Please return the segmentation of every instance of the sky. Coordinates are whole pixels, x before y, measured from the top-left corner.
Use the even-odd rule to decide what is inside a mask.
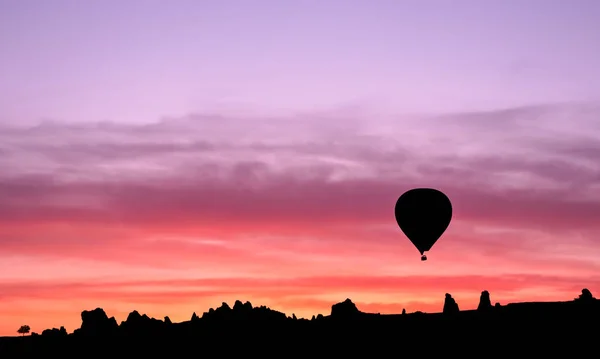
[[[0,335],[13,335],[25,323],[38,333],[47,328],[65,326],[69,332],[81,326],[81,311],[101,307],[120,322],[133,310],[178,322],[237,299],[304,317],[329,313],[332,305],[350,297],[363,312],[441,311],[445,293],[451,293],[463,310],[476,308],[482,290],[489,290],[493,302],[571,300],[585,287],[600,292],[600,69],[600,3],[596,1],[352,0],[243,1],[239,0],[112,0],[83,2],[72,0],[0,0],[0,305]],[[452,224],[423,261],[395,224],[394,203],[403,192],[413,187],[434,187],[446,192],[454,206]]]

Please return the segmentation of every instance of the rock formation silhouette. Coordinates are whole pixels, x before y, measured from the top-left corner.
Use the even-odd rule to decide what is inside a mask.
[[[66,330],[62,325],[59,329],[55,328],[49,329],[44,330],[41,335],[45,337],[66,337],[68,334]]]
[[[193,312],[193,313],[190,320],[193,322],[194,321],[198,320],[199,318],[195,312]]]
[[[348,298],[342,302],[333,305],[331,311],[331,316],[335,318],[349,318],[357,316],[362,313],[357,309],[355,304]]]
[[[274,310],[264,306],[254,307],[251,303],[238,300],[230,307],[227,303],[203,313],[201,318],[194,312],[189,321],[173,323],[168,316],[162,320],[151,318],[134,310],[119,325],[114,317],[109,317],[102,308],[81,312],[81,326],[70,335],[64,327],[43,330],[41,335],[32,332],[32,336],[0,338],[0,356],[5,357],[55,355],[81,356],[91,354],[118,358],[124,350],[129,356],[158,355],[158,349],[168,350],[170,356],[178,356],[172,353],[180,349],[180,356],[196,349],[205,351],[218,350],[229,354],[242,350],[245,356],[251,351],[258,354],[271,352],[281,356],[281,345],[293,348],[294,354],[306,348],[306,355],[314,355],[317,347],[320,353],[328,347],[338,354],[354,355],[360,347],[372,351],[379,347],[397,351],[399,339],[410,348],[426,348],[429,355],[435,350],[445,350],[439,353],[447,354],[451,347],[433,344],[451,342],[459,349],[458,354],[470,353],[480,355],[480,347],[494,347],[496,355],[504,348],[513,350],[535,349],[536,355],[556,353],[560,345],[571,351],[593,345],[592,339],[597,332],[593,323],[600,321],[600,303],[588,289],[583,289],[580,295],[570,302],[511,303],[501,306],[497,303],[492,308],[489,291],[483,291],[476,310],[460,310],[452,295],[446,292],[442,313],[425,313],[421,312],[394,314],[364,313],[348,298],[339,303],[333,304],[329,315],[319,314],[308,320]]]
[[[483,290],[481,294],[479,303],[477,309],[479,311],[487,311],[493,308],[492,307],[492,306],[489,293],[487,290]]]
[[[110,333],[114,333],[118,328],[117,320],[113,317],[108,317],[104,310],[100,308],[95,309],[90,311],[84,311],[81,313],[82,325],[78,330],[78,334],[90,336],[96,336],[105,334]]]
[[[596,300],[596,298],[594,298],[591,292],[586,288],[584,288],[578,298],[575,299],[576,301],[581,302],[588,303],[592,302]]]
[[[445,299],[443,309],[443,313],[446,314],[454,314],[460,312],[458,305],[456,302],[449,293],[445,293]]]

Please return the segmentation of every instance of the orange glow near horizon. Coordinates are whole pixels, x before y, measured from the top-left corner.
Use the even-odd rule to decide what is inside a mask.
[[[14,255],[4,256],[1,266],[0,334],[12,336],[20,324],[29,324],[36,333],[47,328],[65,326],[70,332],[81,325],[80,312],[100,307],[119,321],[125,320],[129,312],[136,310],[158,318],[168,316],[174,321],[188,320],[195,311],[198,315],[225,302],[232,305],[235,300],[249,301],[255,305],[266,305],[290,315],[309,318],[319,313],[328,315],[332,304],[350,297],[362,311],[399,314],[402,310],[433,312],[441,311],[444,293],[450,292],[464,310],[476,308],[481,290],[489,290],[494,302],[573,299],[584,286],[593,292],[600,289],[600,280],[595,277],[597,269],[593,264],[575,259],[552,257],[552,252],[528,259],[530,252],[516,250],[494,256],[492,247],[472,245],[469,237],[475,233],[467,224],[457,221],[431,253],[429,262],[420,262],[418,253],[394,226],[388,224],[389,233],[372,242],[363,240],[349,228],[344,231],[324,230],[324,239],[316,233],[306,237],[270,233],[261,237],[256,231],[243,235],[233,230],[212,231],[213,237],[193,236],[194,231],[145,230],[125,227],[105,227],[98,225],[32,225],[19,228],[7,226],[1,235],[32,239],[41,236],[66,238],[63,243],[57,241],[31,246],[15,242],[12,248]],[[105,244],[97,247],[81,242],[110,237]],[[502,234],[506,240],[518,241],[519,233]]]

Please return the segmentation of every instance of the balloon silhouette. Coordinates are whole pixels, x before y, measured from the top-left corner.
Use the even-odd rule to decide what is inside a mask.
[[[452,216],[452,206],[448,197],[443,193],[435,189],[427,188],[416,188],[408,191],[401,195],[398,199],[395,206],[395,217],[399,227],[418,250],[420,252],[422,261],[428,260],[423,252],[429,251],[449,226]]]

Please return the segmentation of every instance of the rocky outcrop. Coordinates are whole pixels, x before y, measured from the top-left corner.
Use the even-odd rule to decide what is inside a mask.
[[[89,336],[96,336],[109,335],[115,333],[118,328],[118,325],[114,317],[108,317],[102,308],[97,308],[90,311],[84,311],[81,313],[82,323],[81,327],[76,332],[79,334]]]
[[[135,333],[156,332],[164,329],[166,323],[160,320],[153,318],[148,317],[146,314],[140,315],[140,313],[135,310],[129,314],[126,320],[121,323],[120,327],[123,332],[130,333]]]
[[[477,309],[479,311],[488,311],[493,308],[491,303],[490,296],[489,292],[485,289],[481,294],[479,303]]]
[[[194,322],[195,321],[199,320],[200,319],[194,311],[190,319],[190,321]]]
[[[594,298],[591,292],[587,288],[583,288],[585,289],[582,289],[582,293],[576,298],[575,299],[576,302],[585,303],[590,303],[596,301],[596,298]]]
[[[456,302],[449,293],[445,293],[445,299],[443,309],[443,313],[446,314],[455,314],[459,312],[460,311],[457,303]]]
[[[67,331],[66,330],[62,325],[59,329],[55,328],[43,330],[42,334],[40,334],[44,337],[58,338],[63,337],[67,337],[68,335]]]
[[[288,319],[285,313],[273,310],[265,306],[255,307],[248,301],[244,303],[239,300],[236,300],[232,308],[226,303],[222,303],[221,307],[215,309],[211,309],[203,314],[202,320],[213,321],[211,322],[226,320],[232,320],[263,321],[286,320]]]
[[[356,308],[356,305],[349,299],[345,299],[343,302],[335,304],[332,307],[331,313],[331,317],[338,318],[343,318],[354,317],[362,313]]]

